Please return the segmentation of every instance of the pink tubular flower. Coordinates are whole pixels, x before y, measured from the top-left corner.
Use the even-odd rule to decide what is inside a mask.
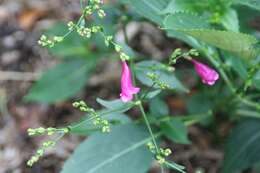
[[[140,90],[140,88],[134,87],[132,83],[131,74],[131,72],[126,62],[127,61],[122,61],[122,67],[121,84],[121,89],[120,98],[123,102],[127,102],[132,100],[133,98],[133,94],[137,94]]]
[[[195,67],[195,69],[198,74],[202,79],[202,82],[205,84],[212,85],[216,84],[215,83],[219,78],[219,74],[213,69],[204,64],[197,61],[193,59],[190,61],[192,61]]]

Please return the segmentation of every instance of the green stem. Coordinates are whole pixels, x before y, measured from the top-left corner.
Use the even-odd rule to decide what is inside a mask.
[[[140,103],[139,106],[139,108],[145,121],[147,127],[151,137],[152,137],[152,140],[155,146],[157,154],[158,153],[160,152],[158,146],[156,142],[155,137],[153,133],[149,122],[143,107],[142,103]]]

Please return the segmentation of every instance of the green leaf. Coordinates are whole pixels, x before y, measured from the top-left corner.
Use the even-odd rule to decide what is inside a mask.
[[[258,89],[260,90],[260,69],[255,75],[253,79],[254,86]]]
[[[208,29],[178,29],[177,31],[187,34],[201,41],[203,41],[207,43],[217,47],[221,49],[229,51],[241,57],[250,58],[254,58],[259,54],[260,50],[256,45],[258,43],[257,39],[252,36],[246,34],[229,31],[212,30]]]
[[[108,109],[113,110],[116,112],[120,112],[122,113],[127,111],[133,107],[134,105],[134,103],[133,102],[129,102],[125,103],[120,100],[120,99],[109,101],[103,100],[99,98],[97,98],[96,101],[100,104]]]
[[[148,92],[146,96],[145,95],[145,99],[149,100],[155,97],[162,92],[160,91],[162,90],[158,89],[153,91]]]
[[[232,67],[233,70],[244,80],[246,80],[248,76],[247,68],[247,64],[243,61],[245,59],[242,59],[227,53],[224,53],[225,63],[231,67]]]
[[[183,122],[180,120],[174,119],[176,120],[174,120],[167,122],[162,122],[160,126],[162,131],[165,136],[174,142],[182,144],[190,144],[190,142],[188,138],[188,134],[187,129]]]
[[[201,45],[197,40],[190,36],[184,33],[178,31],[177,29],[195,29],[193,28],[199,29],[206,28],[210,28],[210,26],[207,19],[205,17],[201,17],[195,14],[188,12],[176,12],[164,18],[163,26],[166,30],[169,37],[173,37],[183,41],[195,48],[201,48]]]
[[[171,87],[169,88],[175,89],[179,91],[186,92],[188,92],[188,89],[182,85],[182,84],[175,76],[172,72],[167,72],[169,71],[165,70],[165,66],[159,62],[155,61],[150,61],[146,60],[148,61],[143,61],[136,64],[136,74],[139,81],[148,86],[151,86],[153,83],[151,79],[147,77],[147,73],[154,73],[159,76],[159,80],[169,85]]]
[[[169,111],[170,113],[168,105],[161,99],[157,97],[151,100],[150,101],[149,105],[150,111],[151,114],[157,117],[159,117],[169,115]]]
[[[258,119],[247,119],[249,120],[244,120],[235,127],[230,135],[225,148],[225,154],[223,166],[222,173],[236,173],[246,169],[252,166],[256,163],[260,161],[260,144],[259,146],[260,140],[260,120]]]
[[[171,0],[128,0],[129,5],[134,8],[135,11],[144,17],[158,24],[161,24],[163,20],[163,16],[161,16],[161,11],[167,7],[170,1]]]
[[[35,101],[47,103],[51,103],[64,100],[72,96],[78,92],[86,83],[91,72],[96,62],[92,60],[84,61],[86,60],[72,60],[59,64],[53,68],[44,73],[40,79],[31,87],[29,94],[24,98],[28,101]]]
[[[167,16],[164,21],[164,26],[169,32],[179,32],[191,36],[200,41],[202,41],[217,47],[231,52],[241,57],[254,58],[259,54],[260,48],[256,44],[258,43],[257,39],[252,36],[246,34],[230,31],[224,31],[209,29],[209,25],[206,20],[197,16],[193,14],[180,12],[182,13],[177,13]],[[191,45],[196,46],[196,42],[192,41],[189,37],[181,36],[179,37],[187,43],[191,42]]]
[[[143,128],[132,124],[127,124],[129,125],[117,126],[108,134],[103,134],[99,133],[92,135],[86,140],[80,144],[74,152],[72,156],[66,161],[61,173],[127,173],[146,173],[151,165],[152,160],[153,157],[149,150],[144,146],[147,142],[151,140],[147,131]]]
[[[254,9],[259,10],[260,10],[260,1],[258,0],[234,0],[233,4],[238,4],[245,5]]]
[[[235,10],[231,8],[229,8],[225,13],[221,20],[221,22],[226,29],[231,31],[238,32],[239,32],[239,21],[238,16],[236,10]]]
[[[164,22],[164,24],[163,22],[165,28],[170,30],[187,29],[201,29],[210,28],[210,26],[206,18],[198,16],[198,15],[186,12],[179,12],[172,14],[165,17]]]

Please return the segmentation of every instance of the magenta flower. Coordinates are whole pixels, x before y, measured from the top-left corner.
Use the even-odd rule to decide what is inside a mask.
[[[192,61],[195,67],[195,69],[198,74],[202,79],[202,82],[205,84],[212,85],[216,84],[215,83],[219,78],[219,74],[213,69],[204,64],[197,61],[193,59],[190,61]]]
[[[132,100],[133,98],[133,94],[137,94],[140,90],[140,88],[134,87],[132,83],[131,71],[130,70],[126,62],[127,61],[122,61],[122,67],[121,84],[121,89],[120,98],[123,102],[127,102]]]

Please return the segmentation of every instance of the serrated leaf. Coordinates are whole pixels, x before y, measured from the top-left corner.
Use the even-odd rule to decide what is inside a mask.
[[[234,0],[233,3],[234,4],[238,4],[245,5],[254,9],[259,10],[260,10],[260,1],[258,0]]]
[[[212,30],[208,29],[178,29],[176,30],[186,34],[187,34],[201,41],[203,41],[207,43],[217,47],[221,49],[229,51],[241,57],[250,58],[254,58],[259,54],[260,50],[256,45],[258,42],[254,37],[246,34],[229,31]]]
[[[118,126],[112,129],[112,131],[108,134],[103,134],[99,133],[92,135],[86,140],[80,144],[80,146],[76,149],[71,157],[66,161],[61,173],[123,173],[146,173],[151,165],[153,158],[151,153],[145,146],[146,143],[151,140],[147,131],[143,128],[132,124],[127,124],[129,125]]]
[[[160,126],[162,131],[165,136],[174,142],[184,144],[189,144],[190,142],[188,138],[188,134],[187,129],[183,122],[180,120],[175,119],[168,122],[162,122]]]
[[[167,32],[167,34],[169,37],[173,37],[183,41],[195,48],[200,48],[201,46],[199,42],[197,40],[190,36],[184,33],[177,31],[177,29],[191,29],[198,28],[196,29],[210,28],[210,26],[207,19],[203,17],[201,17],[195,14],[187,12],[177,12],[167,16],[164,20],[163,25]]]
[[[225,155],[223,165],[222,173],[236,173],[246,169],[252,166],[256,163],[260,161],[260,144],[259,146],[260,140],[260,120],[258,119],[247,119],[249,120],[244,120],[235,127],[230,135],[225,148]]]
[[[129,102],[125,103],[120,100],[120,99],[109,101],[104,100],[99,98],[97,98],[96,101],[100,104],[108,109],[113,110],[116,112],[120,112],[122,113],[127,111],[133,107],[134,105],[134,103],[133,102]]]
[[[201,17],[195,14],[190,13],[186,12],[178,12],[173,14],[172,14],[165,17],[164,22],[164,27],[167,29],[175,29],[173,30],[182,29],[201,29],[210,28],[210,26],[206,18]]]
[[[33,85],[29,92],[26,96],[25,99],[29,101],[36,101],[40,102],[49,103],[61,101],[72,96],[80,90],[86,83],[88,79],[90,73],[95,65],[95,61],[91,60],[87,61],[83,60],[74,60],[59,64],[53,68],[44,73],[40,79]]]
[[[159,78],[159,80],[169,85],[171,89],[175,89],[179,91],[186,92],[188,92],[188,89],[184,86],[182,84],[175,76],[173,72],[169,72],[164,69],[163,67],[164,65],[159,62],[155,61],[151,60],[153,61],[146,60],[148,61],[143,61],[136,64],[136,75],[139,81],[148,86],[151,86],[153,83],[151,79],[146,75],[149,73],[155,73]]]

